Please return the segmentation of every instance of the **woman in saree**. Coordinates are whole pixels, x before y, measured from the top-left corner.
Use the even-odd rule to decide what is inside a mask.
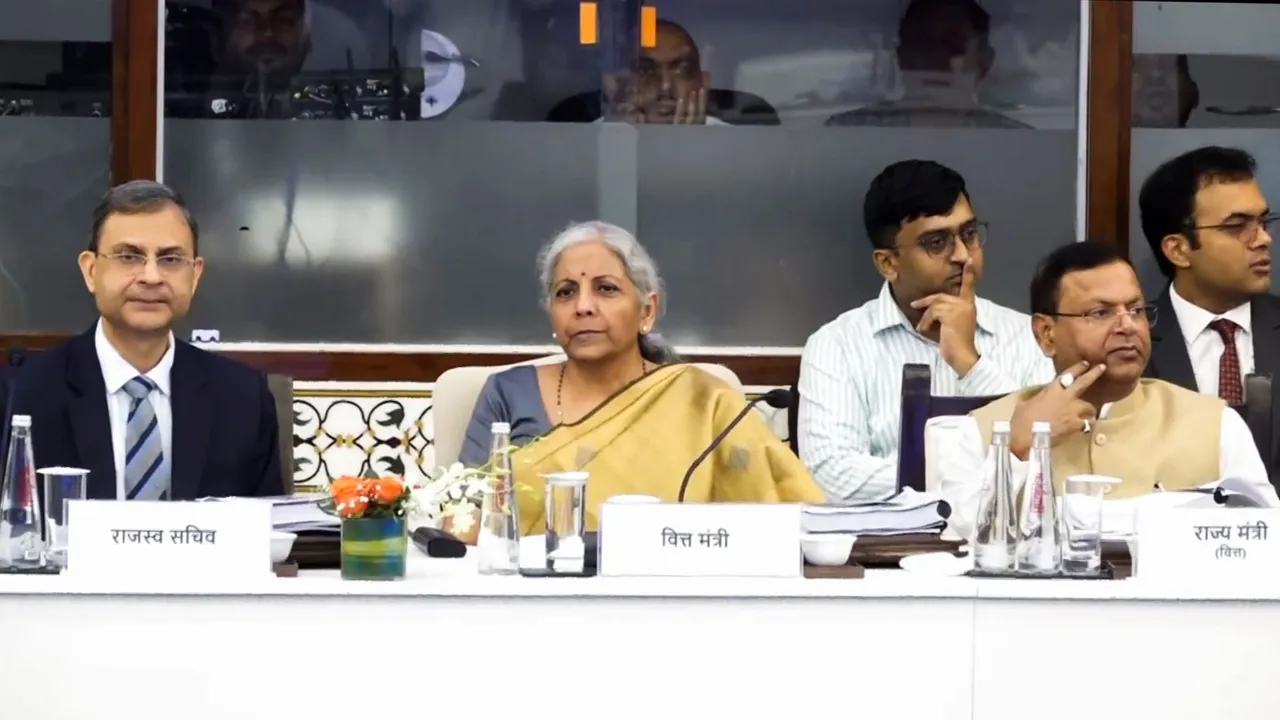
[[[545,306],[555,338],[565,354],[562,363],[517,366],[494,374],[485,383],[470,421],[460,460],[474,467],[489,461],[491,424],[508,422],[516,449],[511,455],[521,529],[526,534],[544,531],[544,474],[572,470],[589,471],[586,512],[588,529],[596,529],[599,504],[614,495],[641,494],[675,502],[686,469],[742,409],[746,401],[737,389],[693,365],[685,364],[653,328],[663,309],[661,280],[655,262],[631,233],[604,221],[571,225],[539,251],[538,265]],[[691,502],[823,502],[826,497],[797,457],[776,435],[759,414],[750,412],[693,474],[684,499]]]

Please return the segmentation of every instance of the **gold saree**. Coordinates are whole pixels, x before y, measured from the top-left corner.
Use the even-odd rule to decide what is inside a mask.
[[[618,494],[646,494],[674,503],[677,499],[682,478],[693,461],[744,407],[741,393],[715,377],[689,364],[675,364],[657,368],[619,391],[577,423],[557,425],[540,438],[512,453],[522,534],[545,532],[545,473],[574,470],[590,471],[586,492],[586,529],[597,530],[599,503]],[[793,452],[780,440],[758,413],[750,413],[696,470],[686,492],[686,502],[824,502],[825,495]]]

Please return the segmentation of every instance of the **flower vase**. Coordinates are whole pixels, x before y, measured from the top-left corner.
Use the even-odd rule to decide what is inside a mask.
[[[403,579],[406,573],[407,535],[406,519],[402,517],[382,518],[344,518],[341,523],[340,559],[341,563],[341,577],[345,580],[392,580]]]

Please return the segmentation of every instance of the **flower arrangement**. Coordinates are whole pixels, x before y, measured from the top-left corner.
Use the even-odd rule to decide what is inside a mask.
[[[329,488],[329,497],[321,503],[324,509],[344,519],[361,518],[405,518],[414,512],[414,502],[412,490],[401,478],[394,476],[376,477],[344,476],[331,481]]]
[[[321,508],[341,518],[340,560],[342,577],[346,579],[367,580],[396,580],[406,576],[407,522],[414,509],[412,490],[400,477],[344,476],[330,482],[328,497],[319,504]]]
[[[485,493],[498,484],[500,476],[486,466],[478,468],[467,468],[459,462],[427,473],[428,481],[414,491],[419,518],[424,521],[457,537],[465,543],[474,545],[478,538],[480,516]]]

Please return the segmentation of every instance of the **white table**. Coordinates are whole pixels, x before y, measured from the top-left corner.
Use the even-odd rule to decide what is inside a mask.
[[[333,571],[238,584],[102,581],[74,577],[0,576],[0,687],[7,718],[93,720],[127,712],[130,720],[367,717],[370,711],[403,711],[419,716],[474,718],[692,718],[872,717],[999,720],[1157,717],[1162,719],[1270,717],[1277,700],[1269,685],[1280,666],[1280,584],[1252,588],[1174,587],[1129,581],[1000,581],[921,577],[897,571],[870,572],[865,580],[544,579],[479,577],[468,560],[444,561],[415,557],[407,581],[388,583],[342,582]]]

